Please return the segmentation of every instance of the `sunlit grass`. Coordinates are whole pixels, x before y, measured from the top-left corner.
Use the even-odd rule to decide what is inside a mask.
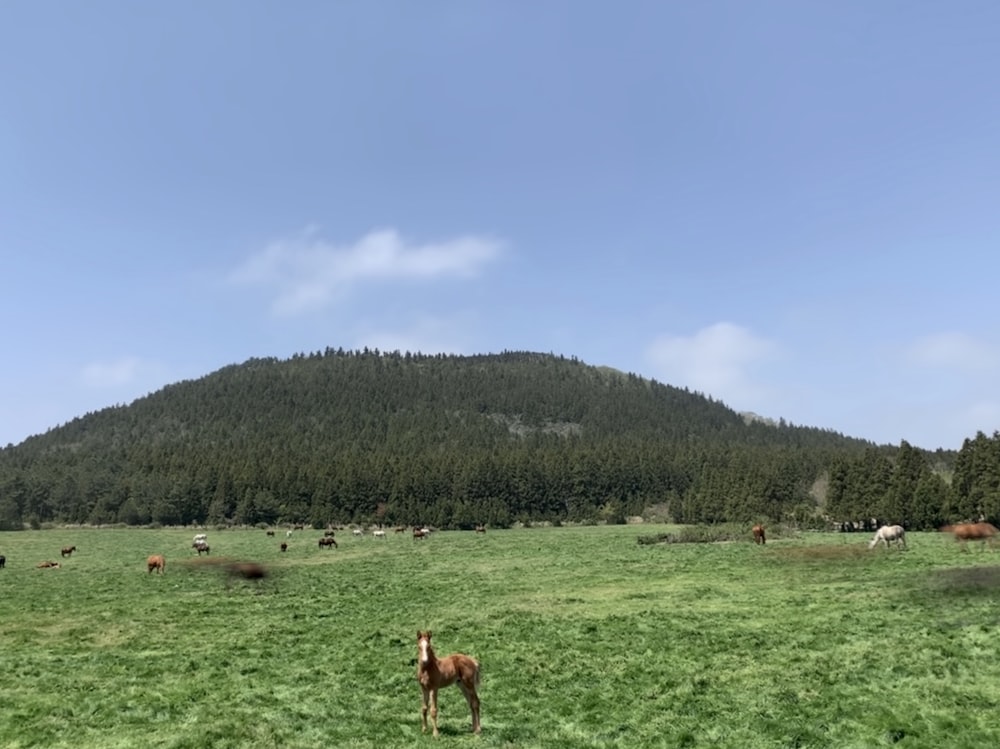
[[[386,540],[342,538],[336,551],[317,548],[318,531],[295,532],[286,554],[262,531],[209,531],[213,559],[251,559],[268,565],[271,575],[260,584],[241,582],[226,590],[220,567],[190,550],[191,530],[66,530],[0,534],[0,550],[9,560],[0,575],[4,678],[0,690],[0,747],[407,747],[434,742],[419,732],[419,689],[414,678],[416,629],[432,629],[439,652],[468,651],[482,661],[483,736],[472,737],[466,704],[455,688],[441,692],[441,743],[501,747],[576,747],[693,746],[756,747],[989,746],[1000,742],[1000,723],[991,719],[1000,703],[1000,552],[962,549],[940,534],[911,534],[909,551],[866,549],[867,536],[814,534],[756,545],[746,542],[638,545],[649,525],[438,533],[425,542],[391,534]],[[147,575],[144,558],[152,552],[167,555],[165,575]],[[35,569],[43,558],[65,562],[60,570]],[[76,544],[79,552],[62,561],[59,548]]]

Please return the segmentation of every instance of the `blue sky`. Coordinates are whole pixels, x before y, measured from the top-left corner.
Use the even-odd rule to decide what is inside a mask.
[[[472,354],[516,349],[558,353],[706,393],[734,408],[885,443],[959,449],[964,438],[1000,429],[1000,336],[997,294],[1000,229],[1000,3],[699,1],[695,3],[465,0],[264,3],[258,0],[43,3],[13,0],[0,4],[0,351],[0,445],[14,444],[74,418],[253,357],[292,355],[334,347]]]

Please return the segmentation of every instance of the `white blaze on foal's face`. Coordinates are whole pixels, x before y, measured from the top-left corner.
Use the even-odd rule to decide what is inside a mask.
[[[429,660],[429,638],[424,637],[419,640],[418,644],[420,656],[420,661],[426,664]]]

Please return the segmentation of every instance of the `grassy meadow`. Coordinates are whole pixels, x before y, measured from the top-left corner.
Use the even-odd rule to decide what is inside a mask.
[[[445,745],[488,747],[1000,747],[1000,550],[960,549],[949,536],[910,533],[910,550],[867,550],[867,534],[807,534],[758,547],[749,542],[639,545],[636,538],[666,529],[647,525],[446,532],[417,543],[407,534],[380,540],[338,532],[339,549],[319,550],[320,531],[295,531],[286,554],[262,531],[207,531],[213,557],[261,561],[273,572],[261,585],[241,581],[228,590],[218,569],[188,547],[195,530],[69,529],[0,534],[6,568],[0,571],[0,746],[65,748],[398,747]],[[415,679],[416,630],[430,628],[439,656],[461,650],[482,661],[482,736],[474,737],[465,701],[454,686],[440,693],[440,739],[420,735],[420,691]],[[164,576],[146,574],[145,558],[159,552],[168,559]],[[46,559],[63,562],[61,569],[36,569]],[[79,550],[62,560],[58,549],[72,543]]]

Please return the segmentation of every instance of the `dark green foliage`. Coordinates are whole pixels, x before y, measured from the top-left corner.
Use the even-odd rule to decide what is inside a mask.
[[[815,428],[748,422],[721,403],[668,385],[554,355],[518,352],[468,357],[331,350],[285,359],[257,359],[222,369],[199,380],[176,383],[126,406],[104,409],[0,451],[0,526],[11,528],[54,522],[102,524],[237,524],[382,522],[460,528],[482,523],[498,527],[531,520],[621,523],[655,505],[681,523],[785,521],[807,526],[854,516],[891,514],[921,527],[938,521],[948,501],[1000,508],[1000,491],[977,481],[968,485],[976,497],[949,493],[923,454],[904,444],[897,450]],[[830,498],[812,491],[818,479],[829,475]],[[949,470],[950,455],[938,453],[934,470]]]

